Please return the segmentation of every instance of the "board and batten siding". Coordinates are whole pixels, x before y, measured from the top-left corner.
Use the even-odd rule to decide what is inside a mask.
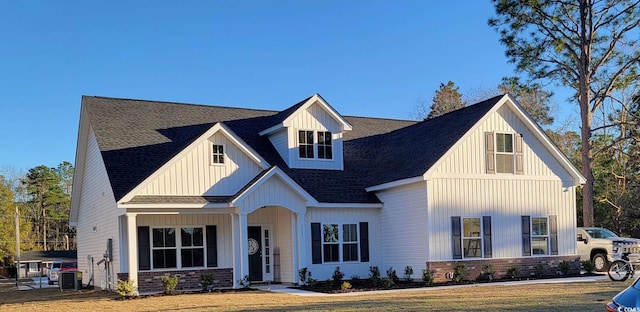
[[[539,140],[534,136],[523,122],[507,107],[503,106],[496,113],[491,115],[471,133],[463,138],[457,148],[434,170],[433,177],[441,177],[454,175],[477,176],[486,174],[485,132],[512,133],[522,134],[523,142],[523,176],[503,175],[508,178],[523,179],[533,179],[537,178],[559,180],[572,183],[573,179],[569,174]]]
[[[307,266],[312,273],[312,277],[318,280],[323,280],[330,279],[336,267],[339,266],[345,277],[347,279],[355,275],[365,278],[369,276],[369,266],[379,266],[382,273],[387,270],[381,267],[380,256],[380,232],[376,230],[380,228],[380,209],[370,208],[307,208],[304,231],[305,235],[305,241],[304,245],[307,262]],[[311,223],[332,224],[358,224],[361,222],[368,222],[369,233],[369,254],[370,258],[369,262],[331,262],[319,264],[312,264],[311,231]],[[338,239],[342,240],[342,236]],[[342,249],[340,253],[342,257]]]
[[[333,170],[343,170],[343,150],[342,125],[339,123],[319,105],[315,104],[302,111],[291,120],[291,125],[288,129],[288,163],[290,167],[295,168],[320,169]],[[298,143],[298,130],[329,131],[332,133],[332,139],[333,159],[317,159],[317,147],[314,152],[315,159],[303,159],[299,158]],[[317,135],[314,134],[314,143],[317,139]]]
[[[209,140],[204,140],[193,149],[189,151],[147,185],[138,195],[205,195],[209,196],[232,195],[237,192],[257,175],[262,170],[259,166],[224,135],[216,132]],[[224,145],[225,164],[212,164],[211,160],[212,150],[212,144]]]
[[[472,217],[492,216],[492,244],[493,258],[507,258],[522,257],[522,238],[521,216],[544,217],[556,214],[558,225],[558,255],[574,255],[576,251],[575,236],[576,217],[575,208],[575,187],[564,188],[561,181],[538,180],[479,179],[440,178],[428,181],[429,201],[429,242],[430,250],[429,260],[434,261],[452,259],[452,235],[451,216]]]
[[[111,189],[109,180],[94,132],[90,128],[88,139],[84,175],[82,179],[82,196],[80,200],[77,227],[77,246],[78,270],[83,272],[83,284],[88,284],[92,268],[91,257],[93,257],[95,263],[101,260],[106,249],[108,238],[113,239],[113,258],[112,266],[116,273],[122,272],[120,260],[120,249],[118,221],[118,216],[124,212],[117,208],[114,195]],[[107,288],[105,272],[97,269],[94,265],[94,285],[103,289]],[[112,283],[115,283],[115,274],[113,274]]]
[[[427,208],[427,196],[426,183],[419,182],[382,191],[375,193],[384,204],[381,214],[380,238],[381,246],[381,271],[385,271],[390,267],[394,267],[399,274],[408,265],[412,266],[416,274],[425,268],[429,247],[428,243]]]
[[[231,217],[229,214],[184,214],[182,215],[137,215],[137,226],[148,226],[152,228],[173,227],[195,227],[199,226],[203,227],[207,225],[216,225],[218,268],[233,268],[233,262],[232,228]],[[192,267],[187,270],[193,270]],[[206,241],[204,246],[207,246]]]

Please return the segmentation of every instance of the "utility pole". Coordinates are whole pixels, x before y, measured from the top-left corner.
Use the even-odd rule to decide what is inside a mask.
[[[20,240],[19,219],[19,211],[18,206],[16,206],[15,214],[15,218],[16,240],[16,260],[17,264],[16,271],[16,285],[17,287],[19,282],[20,268],[20,256],[21,258],[20,249]]]

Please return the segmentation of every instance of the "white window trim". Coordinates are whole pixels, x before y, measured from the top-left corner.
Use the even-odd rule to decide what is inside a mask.
[[[295,130],[296,140],[296,156],[299,161],[318,161],[331,162],[335,161],[335,156],[334,133],[328,130],[322,130],[300,129]],[[308,158],[300,157],[299,149],[300,147],[299,132],[302,131],[313,132],[313,142],[312,142],[314,157],[312,158]],[[328,132],[331,137],[331,159],[325,158],[319,158],[319,144],[317,136],[319,132]]]
[[[322,264],[351,263],[361,263],[361,254],[360,249],[361,245],[360,228],[359,222],[351,223],[345,223],[321,222],[321,236],[322,234],[321,242]],[[338,229],[338,242],[324,242],[324,225],[333,225],[337,223]],[[357,246],[358,258],[355,260],[344,261],[343,244],[356,244]],[[338,245],[338,261],[325,261],[324,254],[324,245]],[[357,240],[354,242],[344,242],[344,232],[343,225],[356,225],[356,234]]]
[[[227,149],[225,144],[211,142],[209,150],[210,151],[209,155],[210,163],[211,166],[225,166],[228,158],[227,155]],[[214,146],[218,145],[216,146],[222,146],[223,150],[222,157],[223,155],[223,161],[222,163],[218,163],[214,162]]]
[[[207,256],[206,225],[183,225],[179,226],[173,225],[168,225],[164,226],[158,226],[150,227],[150,271],[182,270],[202,269],[206,268]],[[203,233],[203,266],[187,267],[182,266],[181,252],[182,248],[181,231],[182,228],[201,228]],[[176,242],[176,247],[154,247],[153,242],[153,229],[167,229],[172,227],[176,232],[175,236]],[[176,268],[154,268],[153,250],[176,250]],[[195,248],[190,246],[184,249],[193,249]]]
[[[461,217],[460,225],[461,227],[461,235],[462,257],[464,259],[480,259],[484,257],[484,244],[483,221],[483,217],[469,216]],[[464,223],[464,219],[477,219],[481,222],[479,223],[480,227],[479,237],[471,236],[469,237],[465,236]],[[465,248],[464,241],[466,239],[471,239],[480,240],[479,246],[480,250],[480,256],[476,257],[467,257],[464,252]]]
[[[550,238],[549,217],[550,216],[531,216],[530,219],[530,230],[531,228],[530,234],[531,256],[547,256],[551,254]],[[534,238],[537,238],[540,237],[546,238],[547,247],[546,249],[547,253],[543,254],[534,254],[534,243],[533,245]],[[548,232],[544,235],[535,235],[534,233],[533,220],[536,219],[545,219],[546,221],[546,232]]]
[[[510,175],[514,175],[516,172],[516,160],[515,143],[515,139],[516,133],[508,132],[495,132],[494,137],[494,155],[495,173],[497,174]],[[498,135],[511,135],[512,139],[512,152],[498,152]],[[512,156],[512,166],[513,172],[499,172],[498,169],[499,168],[498,161],[498,155],[508,155]]]

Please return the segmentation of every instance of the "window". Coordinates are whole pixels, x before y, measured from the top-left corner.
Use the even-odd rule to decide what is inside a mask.
[[[318,158],[321,159],[332,159],[332,141],[331,132],[326,132],[320,131],[317,133],[318,141]]]
[[[348,261],[358,261],[358,245],[357,224],[344,224],[343,227],[343,261],[347,262]]]
[[[496,133],[496,173],[514,173],[514,145],[513,134],[500,133]]]
[[[299,138],[298,142],[299,146],[299,158],[314,158],[314,150],[313,139],[314,135],[313,131],[299,130]]]
[[[323,262],[349,262],[358,261],[359,259],[358,255],[359,251],[358,228],[358,224],[342,224],[341,226],[338,224],[323,224]]]
[[[323,246],[324,262],[339,262],[339,241],[338,224],[323,224]]]
[[[481,225],[480,218],[463,218],[463,246],[464,258],[477,258],[482,257],[482,244],[481,229]]]
[[[153,269],[179,268],[198,267],[205,266],[204,230],[200,227],[186,227],[178,229],[172,228],[154,228],[152,231],[152,257]],[[180,263],[177,262],[178,253],[180,256]],[[179,246],[176,242],[180,242]]]
[[[532,255],[549,255],[549,238],[548,221],[546,217],[532,217],[531,220],[531,239]]]
[[[224,164],[224,149],[223,145],[212,144],[212,164]]]
[[[190,228],[181,228],[181,261],[182,267],[200,267],[204,266],[204,255],[203,228]]]

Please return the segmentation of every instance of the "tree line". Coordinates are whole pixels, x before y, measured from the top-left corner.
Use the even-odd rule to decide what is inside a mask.
[[[69,215],[74,167],[70,162],[64,161],[56,167],[49,167],[42,165],[32,168],[25,174],[7,168],[0,173],[0,260],[11,262],[16,250],[16,235],[15,216],[18,212],[21,251],[40,250],[76,250],[76,239],[75,230],[69,226]]]

